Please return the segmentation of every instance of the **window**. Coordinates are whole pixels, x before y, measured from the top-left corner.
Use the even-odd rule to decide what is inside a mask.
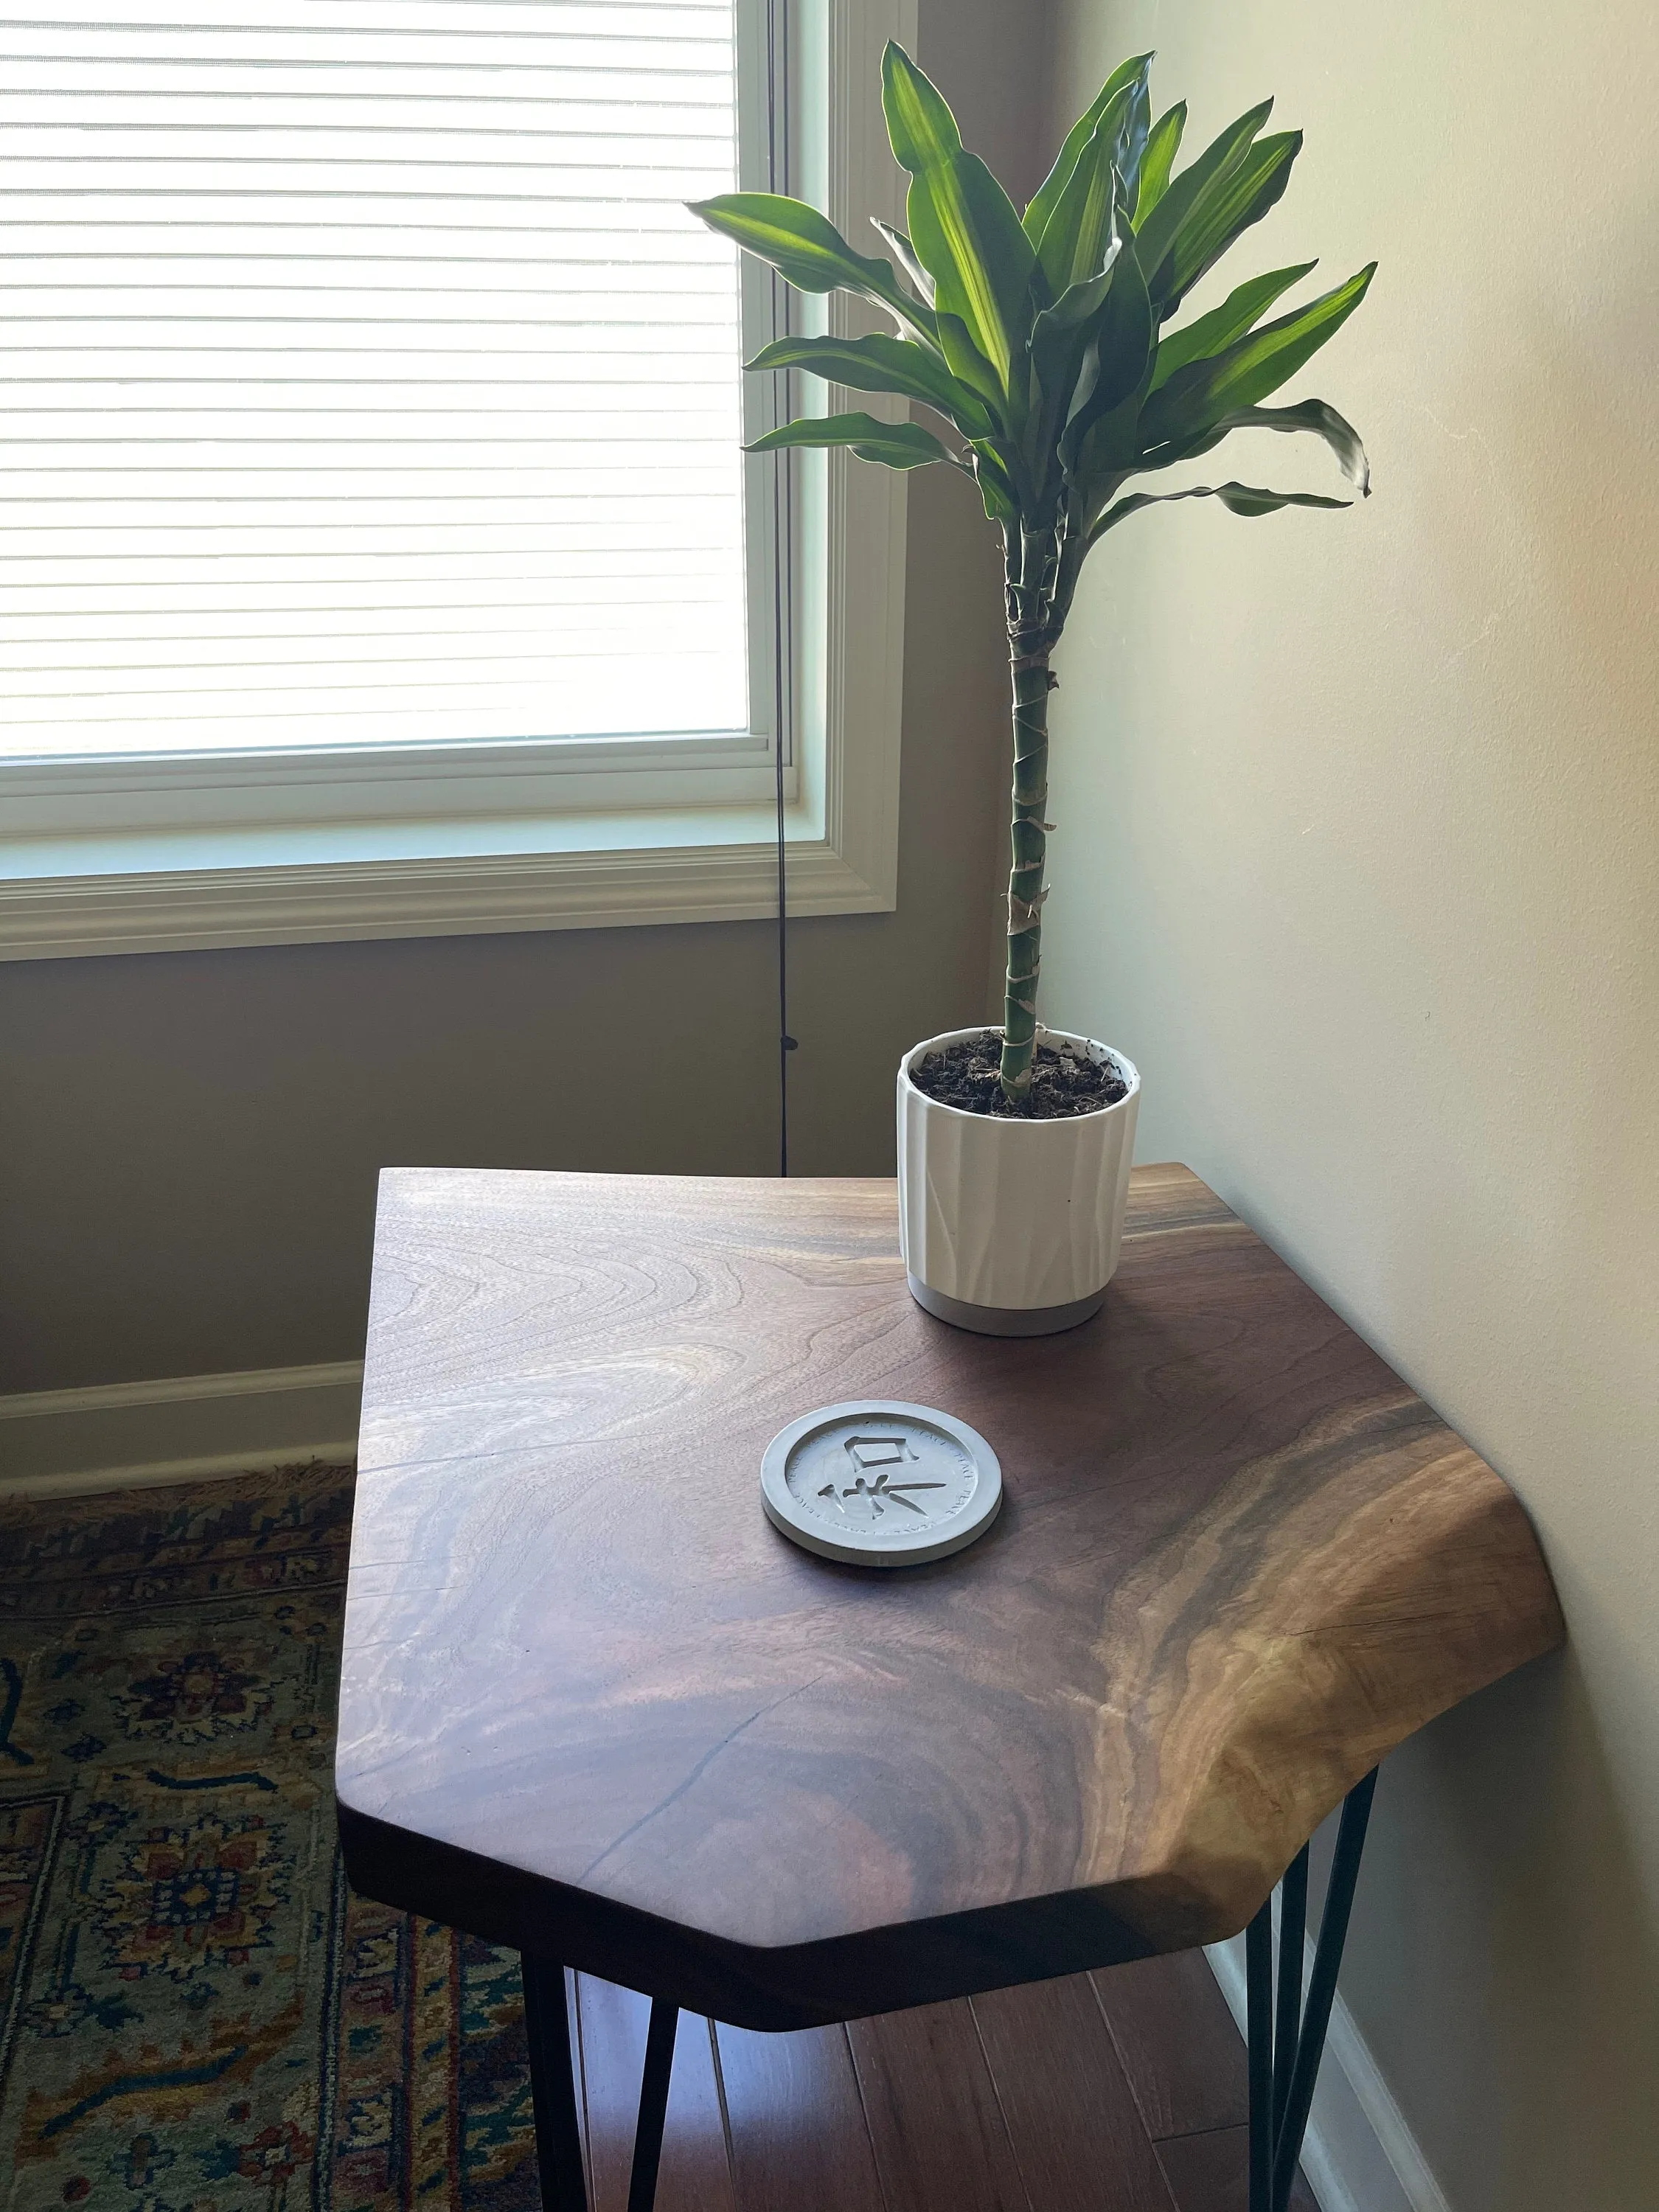
[[[891,904],[891,815],[902,485],[854,465],[745,460],[738,448],[790,396],[744,386],[740,361],[778,326],[781,292],[684,214],[682,202],[742,183],[805,191],[851,229],[893,196],[872,143],[876,54],[899,20],[884,0],[181,0],[118,11],[58,0],[0,26],[9,86],[0,148],[0,230],[7,270],[4,529],[0,530],[0,949],[11,954],[763,911],[764,811],[781,751],[808,907]]]
[[[101,7],[56,3],[63,21],[13,33],[11,127],[0,161],[18,266],[3,345],[15,453],[14,530],[0,586],[0,661],[13,702],[4,751],[53,757],[749,731],[738,284],[732,255],[681,204],[738,182],[732,0],[447,4],[441,0],[249,0],[242,9],[155,4],[112,25]]]

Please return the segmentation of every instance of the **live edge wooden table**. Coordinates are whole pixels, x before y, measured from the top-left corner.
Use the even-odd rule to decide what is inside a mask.
[[[653,2193],[678,2008],[757,2030],[795,2030],[1248,1935],[1252,2212],[1283,2212],[1300,2151],[1378,1761],[1429,1718],[1561,1641],[1559,1608],[1529,1522],[1507,1486],[1189,1171],[1166,1165],[1136,1170],[1121,1267],[1100,1316],[1063,1336],[1012,1341],[965,1334],[921,1311],[906,1292],[891,1182],[633,1178],[490,1171],[391,1170],[381,1182],[341,1697],[337,1790],[347,1869],[358,1890],[522,1952],[543,2191],[550,2212],[586,2206],[562,1970],[589,1972],[653,1996],[629,2209],[647,2212]],[[838,1566],[799,1551],[763,1518],[757,1468],[770,1437],[820,1404],[865,1397],[936,1405],[980,1429],[1002,1460],[1005,1509],[974,1547],[935,1565],[890,1571]],[[1346,1799],[1314,1967],[1303,1989],[1307,1838]],[[1269,1916],[1283,1877],[1278,1972]]]

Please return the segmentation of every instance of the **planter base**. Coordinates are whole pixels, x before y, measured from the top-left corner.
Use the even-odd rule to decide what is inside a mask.
[[[1101,1310],[1106,1294],[1105,1286],[1081,1299],[1058,1305],[1031,1309],[1003,1308],[976,1304],[953,1298],[923,1284],[914,1273],[906,1272],[909,1293],[925,1310],[951,1325],[980,1334],[1007,1337],[1037,1336],[1063,1332],[1085,1322]]]

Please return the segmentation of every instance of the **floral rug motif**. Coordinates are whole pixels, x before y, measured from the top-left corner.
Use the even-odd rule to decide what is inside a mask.
[[[351,1896],[340,1866],[329,1778],[353,1483],[350,1468],[313,1467],[198,1486],[0,1507],[0,2208],[9,2212],[535,2212],[539,2204],[517,1955]]]

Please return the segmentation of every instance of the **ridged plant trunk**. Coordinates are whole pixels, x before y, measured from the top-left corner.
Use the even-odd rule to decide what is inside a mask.
[[[1007,605],[1012,688],[1013,775],[1004,1030],[1000,1069],[1002,1089],[1010,1098],[1020,1098],[1030,1091],[1033,1067],[1046,858],[1048,776],[1048,700],[1054,682],[1049,665],[1056,546],[1054,532],[1025,532],[1008,547]]]

